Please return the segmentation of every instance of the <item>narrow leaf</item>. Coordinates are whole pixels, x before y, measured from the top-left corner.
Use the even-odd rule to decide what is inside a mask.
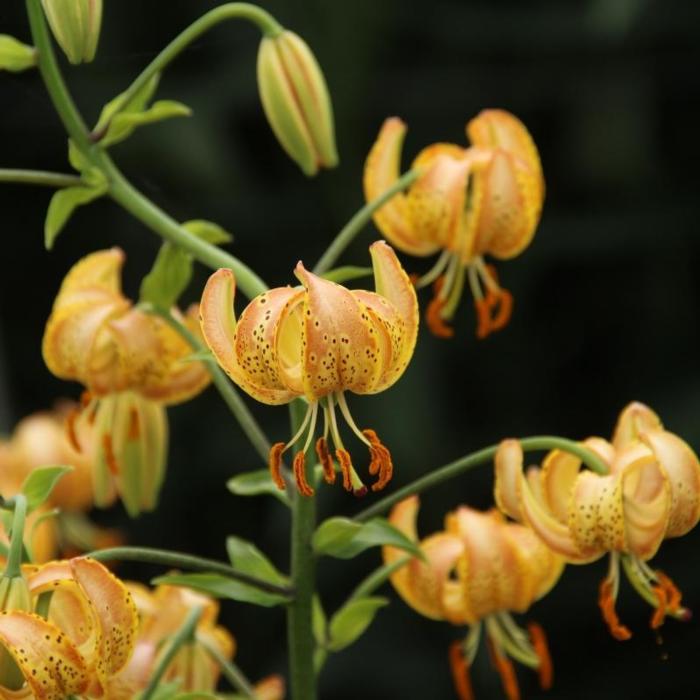
[[[165,242],[161,247],[151,270],[143,279],[140,291],[140,301],[148,302],[161,309],[168,310],[175,304],[190,282],[193,270],[193,260],[189,253],[169,242]]]
[[[24,44],[13,37],[8,35],[0,35],[0,70],[6,70],[12,72],[20,72],[32,67],[36,64],[36,50],[31,46]]]
[[[381,597],[366,597],[351,601],[337,612],[331,620],[329,628],[330,634],[329,650],[336,652],[348,646],[358,639],[370,625],[379,609],[387,605],[388,599]]]
[[[128,138],[136,128],[176,117],[190,116],[192,112],[190,108],[183,104],[172,100],[162,100],[156,102],[149,108],[144,111],[133,112],[127,111],[121,112],[115,115],[109,124],[106,135],[100,142],[103,147],[111,146]]]
[[[26,478],[23,483],[21,491],[25,496],[27,500],[27,510],[30,511],[35,509],[43,504],[47,500],[56,484],[64,474],[73,470],[72,466],[48,466],[34,469]]]
[[[233,236],[219,225],[211,221],[200,219],[202,220],[192,220],[182,223],[182,227],[205,242],[217,245],[233,242]]]
[[[257,470],[243,473],[232,478],[227,482],[227,489],[234,494],[240,496],[252,496],[269,495],[273,496],[289,507],[290,501],[286,491],[279,490],[272,480],[268,470]]]
[[[338,553],[343,551],[349,547],[362,528],[362,525],[344,517],[333,517],[323,522],[314,533],[312,541],[315,552],[319,554],[325,554],[333,556],[339,556]]]
[[[66,224],[77,207],[84,205],[104,195],[107,190],[107,186],[103,185],[99,187],[78,186],[70,187],[57,191],[53,196],[50,202],[45,222],[45,246],[49,251],[53,246],[55,240]]]
[[[160,74],[157,73],[126,103],[119,108],[125,93],[121,93],[105,105],[102,110],[94,131],[98,133],[106,128],[112,118],[119,112],[140,112],[144,110],[154,95],[160,80]]]
[[[312,600],[312,628],[315,640],[318,646],[324,646],[327,641],[327,619],[320,599],[318,595],[315,595]]]
[[[236,536],[229,536],[226,541],[227,552],[231,563],[234,568],[242,572],[274,584],[284,585],[289,583],[288,578],[279,572],[264,554],[252,543]]]

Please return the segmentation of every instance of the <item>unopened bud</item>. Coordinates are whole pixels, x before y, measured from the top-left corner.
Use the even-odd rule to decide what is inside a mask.
[[[91,62],[95,55],[99,38],[102,15],[102,0],[41,0],[48,21],[55,38],[72,64],[79,64],[83,62]]]
[[[315,175],[320,167],[332,168],[337,164],[338,158],[336,149],[332,106],[326,82],[317,61],[305,42],[293,32],[286,30],[277,35],[264,37],[259,48],[257,69],[259,92],[266,115],[272,129],[284,149],[307,176]]]

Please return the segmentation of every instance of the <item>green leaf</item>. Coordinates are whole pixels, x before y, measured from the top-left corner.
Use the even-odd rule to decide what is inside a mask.
[[[24,44],[13,37],[8,35],[0,35],[0,70],[6,70],[12,72],[21,72],[36,65],[36,52],[34,47]]]
[[[369,548],[377,546],[390,545],[408,552],[423,559],[422,553],[417,544],[383,518],[375,518],[365,523],[361,524],[344,517],[333,517],[323,522],[314,534],[313,539],[313,546],[316,553],[344,559],[349,559]]]
[[[190,282],[193,270],[193,260],[190,254],[179,247],[169,242],[165,242],[161,247],[151,270],[143,279],[140,291],[140,302],[148,302],[161,309],[168,310],[175,304]]]
[[[340,284],[348,281],[369,276],[373,274],[373,269],[370,267],[346,266],[342,266],[329,271],[322,275],[323,278]]]
[[[192,573],[188,574],[172,574],[159,577],[151,581],[155,585],[164,584],[188,587],[215,597],[234,600],[268,607],[288,603],[286,597],[272,593],[268,593],[246,584],[216,573]]]
[[[56,484],[64,474],[73,470],[73,466],[48,466],[34,469],[26,478],[23,483],[21,491],[25,496],[27,500],[27,508],[28,512],[33,510],[40,506],[47,500]]]
[[[106,129],[110,121],[117,113],[124,112],[142,112],[151,100],[158,86],[160,79],[160,73],[156,73],[128,102],[121,104],[125,93],[121,93],[106,104],[103,108],[94,131],[98,133]]]
[[[227,489],[234,494],[240,496],[250,496],[269,495],[273,496],[291,508],[290,500],[286,492],[279,489],[274,483],[271,478],[268,470],[255,470],[238,475],[230,479],[227,483]]]
[[[335,614],[331,620],[329,628],[330,634],[329,650],[336,652],[345,648],[358,639],[370,625],[379,609],[388,604],[388,599],[381,597],[366,597],[353,600],[349,602]]]
[[[105,135],[99,142],[104,148],[123,141],[129,137],[137,127],[166,120],[175,117],[190,116],[192,112],[190,108],[180,102],[169,100],[161,100],[156,102],[144,111],[125,111],[115,114],[110,122]]]
[[[45,222],[45,246],[48,251],[52,248],[55,240],[66,224],[77,207],[84,205],[104,195],[107,190],[107,183],[96,186],[77,186],[61,189],[54,194],[50,202]]]
[[[200,219],[198,220],[192,220],[182,223],[181,226],[197,237],[206,242],[217,245],[233,242],[233,236],[219,225],[213,222],[206,220]]]
[[[316,644],[323,647],[327,641],[327,619],[320,599],[318,595],[314,595],[312,602],[312,628]]]
[[[235,569],[241,572],[269,582],[274,584],[285,585],[289,583],[288,578],[282,574],[254,544],[236,536],[229,536],[226,541],[226,547],[230,562]]]

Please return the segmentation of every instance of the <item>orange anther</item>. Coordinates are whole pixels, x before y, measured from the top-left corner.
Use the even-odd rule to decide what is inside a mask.
[[[663,625],[667,611],[667,606],[668,600],[666,590],[660,586],[654,586],[652,590],[657,599],[657,606],[650,621],[650,627],[653,629],[657,629]]]
[[[88,406],[91,402],[93,398],[91,393],[87,390],[82,392],[80,399],[81,406],[84,408]]]
[[[509,658],[501,654],[496,648],[490,638],[488,641],[488,647],[492,663],[500,675],[504,691],[509,700],[520,700],[520,693],[515,670],[512,663]]]
[[[498,307],[496,313],[492,316],[491,331],[501,330],[509,321],[512,315],[513,303],[513,297],[511,293],[504,289],[500,289],[493,302],[491,308]]]
[[[303,451],[299,451],[294,457],[293,462],[293,469],[298,489],[301,495],[309,497],[314,495],[314,490],[308,483],[306,475],[306,463],[305,454]]]
[[[453,680],[456,692],[460,700],[474,700],[474,696],[470,679],[469,668],[463,653],[462,644],[460,641],[454,641],[449,648],[449,661]]]
[[[112,439],[109,434],[104,434],[102,437],[102,444],[106,462],[109,470],[113,475],[119,475],[119,467],[114,453]]]
[[[667,598],[667,605],[668,609],[672,614],[678,611],[680,607],[682,596],[681,592],[670,578],[661,571],[657,570],[655,573],[660,586],[665,591]]]
[[[139,416],[138,412],[135,407],[131,407],[129,415],[129,422],[128,439],[134,441],[139,439],[140,435],[140,427]]]
[[[551,688],[553,679],[553,667],[547,641],[546,635],[543,629],[538,623],[530,622],[528,628],[532,644],[539,660],[539,664],[538,671],[541,688],[547,690]]]
[[[343,449],[337,449],[335,454],[341,469],[343,477],[343,487],[346,491],[350,491],[353,489],[351,476],[352,470],[352,462],[349,453]]]
[[[426,323],[429,329],[436,337],[445,338],[451,338],[454,334],[454,329],[447,324],[441,315],[443,309],[445,305],[445,300],[440,297],[440,291],[444,283],[444,276],[440,276],[433,285],[434,297],[429,303],[426,309],[425,316]]]
[[[285,443],[279,441],[271,446],[268,458],[268,464],[272,480],[280,490],[285,490],[285,483],[281,473],[282,458],[282,452],[284,451]]]
[[[420,275],[416,273],[413,273],[409,274],[409,279],[411,283],[415,286],[420,279]]]
[[[483,339],[495,331],[502,329],[509,321],[512,314],[513,302],[513,297],[507,290],[499,289],[497,291],[489,290],[485,298],[481,299],[475,299],[475,307],[477,315],[477,329],[476,334],[479,339]]]
[[[81,413],[78,408],[71,409],[66,418],[66,433],[69,441],[72,446],[77,452],[81,453],[82,449],[77,436],[76,425],[77,420]]]
[[[393,462],[389,450],[381,442],[375,431],[371,429],[367,429],[362,432],[370,443],[370,450],[371,460],[369,470],[371,475],[378,474],[378,479],[376,483],[372,485],[372,490],[377,491],[381,490],[388,484],[392,477],[393,473]]]
[[[621,624],[619,619],[615,610],[615,601],[612,594],[613,584],[611,580],[606,578],[600,583],[598,602],[603,618],[607,625],[612,636],[616,639],[622,641],[629,639],[632,635],[630,630],[625,626]]]
[[[323,468],[325,481],[329,484],[335,483],[336,478],[336,474],[332,458],[329,451],[327,441],[325,437],[319,437],[315,445],[316,454]]]

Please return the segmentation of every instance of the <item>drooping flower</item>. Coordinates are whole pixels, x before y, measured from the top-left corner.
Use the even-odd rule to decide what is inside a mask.
[[[518,700],[519,692],[511,657],[538,671],[542,688],[551,687],[552,667],[543,629],[535,623],[529,624],[529,635],[513,621],[510,612],[523,613],[555,585],[563,569],[563,559],[551,551],[526,527],[506,521],[496,509],[484,513],[462,506],[446,516],[444,530],[419,540],[424,560],[414,557],[392,574],[391,582],[404,601],[417,612],[431,619],[446,621],[459,626],[470,626],[466,639],[451,644],[449,656],[456,690],[461,700],[473,700],[469,670],[478,649],[481,633],[485,629],[493,662],[500,675],[509,700]],[[419,499],[414,495],[396,505],[390,515],[390,522],[413,541],[418,541],[416,526]],[[405,551],[384,546],[383,555],[387,564],[406,558]]]
[[[69,435],[78,451],[94,449],[92,459],[95,504],[101,507],[110,504],[115,489],[132,516],[154,507],[164,474],[167,449],[167,420],[165,406],[182,402],[196,395],[208,384],[210,377],[202,363],[185,361],[193,353],[187,342],[161,318],[148,314],[133,306],[121,291],[120,275],[125,256],[121,250],[114,248],[89,254],[74,266],[64,280],[47,323],[43,341],[43,357],[51,372],[61,378],[79,381],[86,386],[82,409],[69,420]],[[182,320],[193,330],[197,329],[196,308],[192,307]]]
[[[605,621],[614,637],[623,641],[631,636],[630,630],[619,621],[614,607],[619,587],[619,566],[620,560],[631,583],[644,599],[655,608],[650,623],[652,628],[659,628],[668,614],[681,620],[689,618],[690,612],[681,605],[681,594],[668,576],[645,563],[654,556],[665,538],[682,536],[695,526],[700,518],[700,462],[690,447],[678,436],[664,429],[658,416],[649,408],[639,403],[631,403],[621,412],[611,443],[596,436],[582,442],[609,466],[607,476],[581,470],[581,461],[571,454],[556,450],[547,456],[541,468],[530,468],[525,476],[522,471],[524,455],[517,439],[502,442],[496,457],[495,497],[500,508],[510,516],[529,525],[545,544],[572,563],[588,563],[610,553],[610,569],[599,590],[599,605]]]
[[[410,361],[417,337],[418,317],[415,292],[393,251],[385,242],[379,240],[370,247],[374,270],[376,292],[352,290],[321,278],[306,270],[300,261],[294,272],[304,288],[281,287],[270,290],[252,300],[236,322],[233,310],[235,280],[230,270],[222,269],[211,276],[204,290],[200,309],[204,338],[219,363],[238,386],[260,402],[274,405],[287,403],[298,397],[305,397],[309,404],[299,432],[287,443],[275,443],[270,454],[271,473],[278,487],[285,488],[281,472],[281,454],[307,435],[306,440],[294,460],[294,472],[301,494],[310,495],[314,492],[306,480],[304,456],[313,439],[320,406],[324,415],[324,433],[316,442],[316,451],[328,482],[333,484],[336,475],[328,443],[329,434],[343,475],[344,487],[358,494],[366,493],[366,488],[355,471],[338,429],[335,409],[336,403],[351,429],[369,449],[371,457],[370,474],[379,476],[372,489],[379,490],[391,479],[393,466],[390,453],[373,430],[360,431],[352,420],[344,393],[371,394],[385,390],[397,381]]]
[[[478,318],[477,337],[483,338],[507,324],[512,310],[512,295],[499,285],[494,269],[484,263],[484,254],[500,259],[509,259],[521,253],[531,242],[540,218],[545,188],[538,151],[525,125],[507,111],[491,109],[483,111],[467,124],[467,134],[472,144],[469,148],[443,143],[434,144],[421,151],[411,166],[423,172],[406,194],[397,194],[374,215],[374,221],[384,236],[403,252],[418,256],[427,256],[443,251],[434,268],[417,283],[420,287],[434,282],[435,297],[426,310],[426,322],[431,331],[439,337],[451,337],[454,331],[448,324],[457,309],[466,277],[474,299]],[[388,189],[399,178],[401,151],[407,126],[396,117],[386,120],[366,161],[364,177],[365,196],[370,202]]]
[[[137,621],[134,604],[125,586],[102,565],[92,559],[78,558],[70,560],[52,562],[41,566],[25,566],[23,576],[8,579],[8,595],[2,595],[3,610],[0,614],[0,645],[2,649],[0,670],[0,695],[4,698],[39,698],[43,700],[60,700],[72,694],[92,698],[103,697],[109,678],[120,671],[128,661],[132,651]],[[44,607],[44,593],[50,593],[48,610]]]

